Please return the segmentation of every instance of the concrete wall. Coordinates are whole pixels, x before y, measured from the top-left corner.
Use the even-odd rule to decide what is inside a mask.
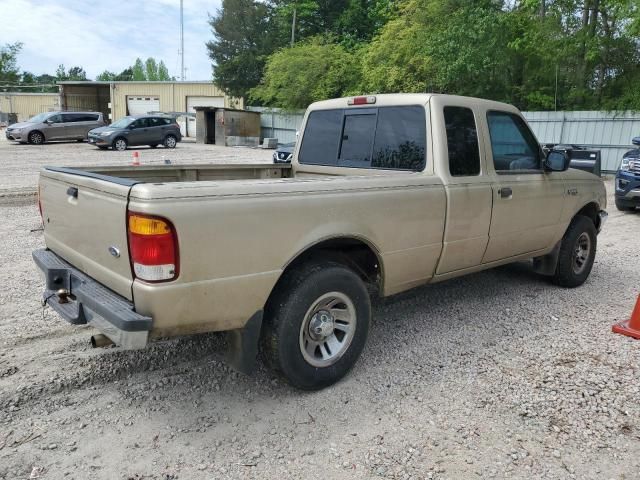
[[[0,92],[0,112],[17,114],[18,121],[23,121],[39,113],[51,111],[59,110],[60,106],[60,96],[56,93],[33,93],[11,92]]]
[[[211,83],[182,83],[178,82],[172,83],[140,82],[114,82],[112,90],[112,105],[113,121],[127,115],[127,96],[155,96],[160,98],[160,110],[168,112],[185,112],[187,108],[187,96],[217,96],[224,97],[224,105],[228,108],[243,108],[244,103],[242,99],[236,99],[226,96],[224,92]]]

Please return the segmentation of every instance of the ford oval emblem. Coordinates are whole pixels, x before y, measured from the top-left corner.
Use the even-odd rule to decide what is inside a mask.
[[[108,249],[110,254],[115,257],[118,258],[120,257],[120,252],[118,248],[114,246],[109,246],[109,248]]]

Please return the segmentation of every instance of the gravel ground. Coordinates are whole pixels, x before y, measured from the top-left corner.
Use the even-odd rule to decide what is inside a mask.
[[[5,267],[5,287],[0,293],[0,479],[163,479],[290,478],[319,479],[466,479],[470,478],[633,479],[640,476],[640,342],[610,333],[611,324],[630,315],[640,282],[637,248],[640,214],[621,214],[614,209],[600,238],[598,256],[591,277],[583,287],[571,291],[554,287],[524,264],[515,264],[413,291],[375,304],[373,326],[365,352],[353,372],[335,386],[316,393],[296,392],[263,367],[251,377],[234,373],[221,361],[222,341],[214,334],[161,342],[136,352],[89,348],[90,327],[72,327],[38,304],[42,283],[30,258],[31,250],[43,245],[36,206],[27,198],[5,199],[0,202],[0,262]],[[203,152],[183,145],[174,152]]]
[[[56,142],[43,145],[23,145],[6,139],[4,129],[0,129],[0,197],[17,193],[15,192],[34,193],[38,175],[42,167],[47,165],[64,166],[131,164],[133,151],[138,151],[141,163],[163,163],[165,158],[179,164],[210,163],[257,163],[270,162],[273,151],[254,148],[229,148],[212,145],[197,144],[192,141],[184,140],[174,149],[139,147],[133,147],[123,152],[109,150],[103,151],[86,143],[68,142]]]

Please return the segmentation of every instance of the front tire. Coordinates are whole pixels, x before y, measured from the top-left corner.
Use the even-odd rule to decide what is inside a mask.
[[[163,144],[165,148],[175,148],[177,144],[177,138],[173,135],[167,135],[164,140]]]
[[[618,200],[615,201],[616,208],[620,211],[634,211],[636,207],[628,205]]]
[[[337,382],[355,365],[365,345],[370,324],[371,308],[369,295],[362,279],[350,269],[338,263],[330,262],[312,262],[286,273],[268,304],[265,313],[265,325],[263,331],[263,352],[268,362],[293,386],[305,390],[318,390]]]
[[[116,138],[112,144],[112,148],[117,151],[122,151],[126,150],[128,145],[127,141],[123,138]]]
[[[44,136],[41,132],[37,131],[34,131],[29,133],[28,137],[28,141],[30,144],[39,145],[43,144],[45,140]]]
[[[553,279],[554,283],[560,286],[568,288],[573,288],[582,285],[588,277],[591,271],[595,258],[597,246],[597,234],[595,226],[592,220],[587,217],[579,215],[573,219],[562,240],[556,269]]]

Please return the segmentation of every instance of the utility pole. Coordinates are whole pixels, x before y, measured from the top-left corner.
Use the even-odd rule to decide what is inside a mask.
[[[293,47],[295,42],[295,35],[296,15],[296,7],[294,7],[293,14],[292,26],[291,33],[291,47]]]
[[[184,53],[184,31],[183,8],[183,0],[180,0],[180,43],[181,65],[181,81],[185,81]]]

